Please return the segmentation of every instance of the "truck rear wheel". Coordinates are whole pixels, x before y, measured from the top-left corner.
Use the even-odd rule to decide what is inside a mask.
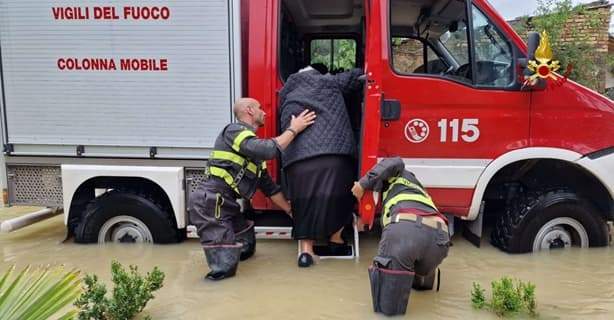
[[[606,222],[599,214],[596,208],[589,202],[581,198],[574,192],[567,190],[555,190],[547,192],[528,193],[521,196],[508,207],[505,213],[499,216],[491,236],[491,242],[504,251],[511,253],[522,253],[573,247],[589,247],[606,246],[608,242],[608,231]]]
[[[96,198],[89,203],[75,232],[75,242],[80,243],[102,243],[109,242],[132,243],[175,243],[181,241],[180,231],[175,227],[170,214],[164,206],[156,202],[152,197],[132,191],[122,190],[112,190]]]

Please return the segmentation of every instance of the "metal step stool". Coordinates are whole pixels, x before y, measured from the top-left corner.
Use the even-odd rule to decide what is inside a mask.
[[[339,256],[331,255],[322,255],[318,256],[320,260],[329,259],[355,259],[359,258],[360,254],[359,239],[359,234],[357,226],[358,221],[359,217],[354,214],[353,217],[353,224],[352,222],[353,230],[353,243],[349,244],[351,251],[351,255],[343,255]],[[297,255],[300,254],[300,245],[297,241]]]

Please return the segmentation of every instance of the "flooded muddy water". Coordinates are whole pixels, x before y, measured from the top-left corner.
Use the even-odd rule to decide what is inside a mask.
[[[256,256],[240,264],[237,277],[216,283],[202,280],[207,270],[198,240],[189,240],[177,245],[80,245],[69,242],[61,243],[66,234],[61,215],[10,234],[0,234],[0,271],[15,263],[19,268],[28,264],[63,264],[81,269],[84,273],[97,273],[107,284],[110,278],[110,263],[114,258],[125,264],[137,264],[142,272],[157,266],[166,273],[164,286],[144,311],[155,319],[384,319],[372,313],[367,267],[377,248],[377,235],[366,235],[361,238],[361,256],[360,260],[322,260],[314,268],[300,269],[296,266],[297,247],[295,242],[287,240],[274,240],[258,241]],[[412,292],[406,318],[419,319],[497,319],[493,314],[472,309],[468,298],[472,282],[476,281],[489,289],[491,280],[506,275],[535,283],[539,313],[541,319],[614,319],[614,251],[610,248],[580,249],[521,255],[509,255],[501,252],[484,241],[484,246],[478,249],[456,234],[449,256],[442,265],[441,292]]]

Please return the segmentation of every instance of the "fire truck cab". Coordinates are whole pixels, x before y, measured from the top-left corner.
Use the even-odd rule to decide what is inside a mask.
[[[364,68],[367,79],[364,96],[346,98],[359,145],[360,173],[364,173],[381,158],[400,156],[426,187],[440,210],[466,221],[465,235],[478,244],[484,222],[493,227],[491,237],[493,244],[508,252],[524,252],[574,246],[582,247],[608,245],[609,237],[606,221],[611,220],[613,211],[612,196],[614,189],[614,105],[612,101],[571,81],[527,88],[523,83],[528,58],[533,56],[524,42],[487,1],[444,0],[304,1],[268,0],[264,6],[249,2],[248,94],[266,102],[275,118],[276,94],[288,75],[311,63],[324,63],[332,74],[356,67]],[[361,202],[359,209],[363,223],[370,225],[374,222],[374,199]],[[271,132],[276,132],[275,123],[271,123]],[[259,39],[267,34],[273,38]]]

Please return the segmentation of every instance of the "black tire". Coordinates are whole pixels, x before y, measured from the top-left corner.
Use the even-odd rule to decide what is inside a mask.
[[[176,243],[184,239],[181,234],[181,231],[176,228],[170,208],[166,208],[150,196],[130,190],[112,190],[96,198],[89,202],[75,231],[75,242],[80,243],[98,243],[99,231],[106,221],[120,214],[133,217],[139,220],[145,224],[149,230],[153,238],[153,242],[161,244]]]
[[[589,247],[608,246],[609,236],[606,222],[595,207],[590,202],[583,199],[572,191],[560,189],[546,192],[532,192],[520,195],[497,219],[494,230],[491,234],[491,243],[502,250],[511,253],[525,253],[533,251],[533,243],[541,227],[550,221],[557,218],[572,218],[583,226],[588,236]]]

